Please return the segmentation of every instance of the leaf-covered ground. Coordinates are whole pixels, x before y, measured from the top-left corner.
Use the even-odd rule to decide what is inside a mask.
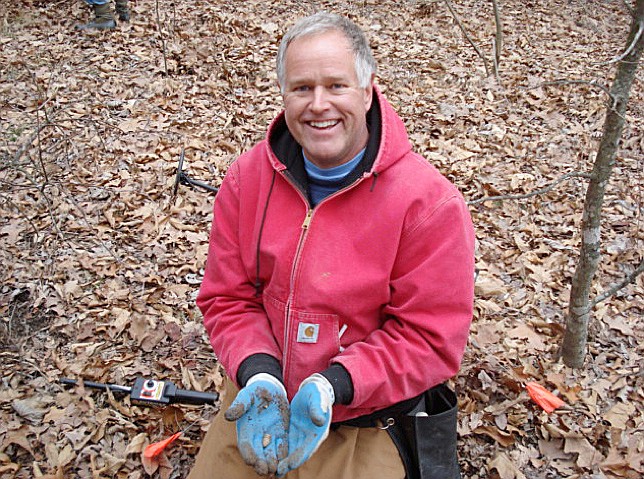
[[[321,8],[347,14],[367,31],[380,66],[378,83],[405,120],[415,147],[456,183],[470,203],[478,238],[476,315],[462,370],[454,382],[460,396],[460,462],[465,478],[639,478],[644,474],[643,278],[596,307],[586,368],[574,372],[557,361],[570,283],[580,242],[579,230],[586,180],[576,173],[589,173],[601,134],[615,58],[623,51],[630,22],[625,0],[499,0],[505,35],[497,74],[486,75],[484,62],[467,40],[445,2],[377,0],[308,2],[134,1],[132,21],[106,33],[78,33],[73,26],[90,18],[82,1],[3,1],[0,13],[0,477],[103,478],[185,477],[216,407],[176,406],[156,409],[133,405],[126,398],[60,386],[58,379],[68,377],[131,385],[136,375],[171,380],[183,388],[207,391],[219,388],[223,377],[210,348],[194,304],[206,256],[213,195],[182,186],[173,199],[176,166],[183,147],[189,175],[216,185],[235,156],[261,138],[280,105],[272,60],[287,22]],[[598,293],[630,272],[643,253],[644,98],[641,71],[633,89],[622,145],[605,202],[602,263],[594,292]],[[453,0],[454,12],[492,71],[495,27],[491,0]],[[532,402],[524,389],[527,381],[536,381],[566,400],[566,406],[549,415]],[[144,445],[185,429],[185,433],[157,461],[142,461]],[[475,202],[484,196],[525,194],[546,188],[567,173],[572,176],[545,193],[520,200]]]

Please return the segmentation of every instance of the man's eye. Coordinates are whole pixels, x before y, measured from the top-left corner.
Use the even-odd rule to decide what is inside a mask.
[[[301,85],[293,88],[293,91],[298,92],[305,92],[310,90],[311,89],[307,86],[305,85]]]
[[[340,89],[345,87],[345,85],[343,84],[338,83],[334,83],[332,86],[332,89]]]

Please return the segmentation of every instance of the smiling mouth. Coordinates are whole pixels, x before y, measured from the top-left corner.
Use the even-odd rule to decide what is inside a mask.
[[[330,128],[338,124],[340,120],[327,120],[325,121],[312,121],[308,122],[308,125],[318,129],[325,129]]]

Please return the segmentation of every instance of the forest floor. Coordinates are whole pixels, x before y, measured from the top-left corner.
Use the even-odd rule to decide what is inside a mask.
[[[194,178],[218,185],[230,161],[260,139],[281,106],[273,65],[278,41],[290,21],[321,8],[347,14],[366,30],[379,63],[378,84],[406,122],[414,147],[457,185],[470,205],[478,237],[475,317],[462,369],[453,382],[459,396],[459,456],[464,479],[635,478],[644,477],[644,286],[643,277],[594,308],[586,367],[571,371],[558,358],[570,285],[579,250],[581,215],[587,180],[601,138],[609,88],[617,65],[608,62],[624,51],[630,23],[626,0],[500,0],[504,39],[497,74],[493,73],[494,16],[490,0],[453,0],[454,12],[488,65],[466,39],[445,2],[376,0],[307,2],[134,1],[132,20],[107,33],[80,33],[73,26],[89,19],[89,9],[82,1],[2,0],[0,15],[0,265],[0,478],[185,478],[217,406],[142,407],[126,398],[59,385],[62,376],[131,386],[136,375],[169,380],[186,389],[217,391],[223,377],[206,337],[195,301],[206,257],[213,195],[181,185],[173,196],[177,161],[185,148],[185,169]],[[619,154],[605,200],[601,264],[593,294],[620,280],[640,262],[644,244],[642,197],[644,189],[644,93],[641,70],[633,88]],[[533,380],[560,396],[567,405],[548,415],[531,400],[524,387]],[[184,434],[155,461],[142,461],[143,447],[185,429]],[[544,189],[549,191],[524,198],[476,202],[484,196],[529,194]]]

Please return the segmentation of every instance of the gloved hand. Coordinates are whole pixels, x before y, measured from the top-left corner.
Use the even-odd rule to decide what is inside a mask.
[[[333,387],[327,379],[320,374],[314,374],[302,382],[298,391],[291,403],[291,412],[288,439],[288,456],[278,464],[278,476],[282,476],[289,471],[297,468],[307,461],[318,448],[328,435],[332,416],[332,408],[335,398]]]
[[[254,468],[258,475],[276,474],[279,461],[287,457],[289,417],[289,406],[286,391],[282,383],[270,374],[261,373],[253,376],[249,379],[245,387],[241,389],[233,402],[224,415],[225,419],[232,421],[236,421],[238,449],[245,462]]]

